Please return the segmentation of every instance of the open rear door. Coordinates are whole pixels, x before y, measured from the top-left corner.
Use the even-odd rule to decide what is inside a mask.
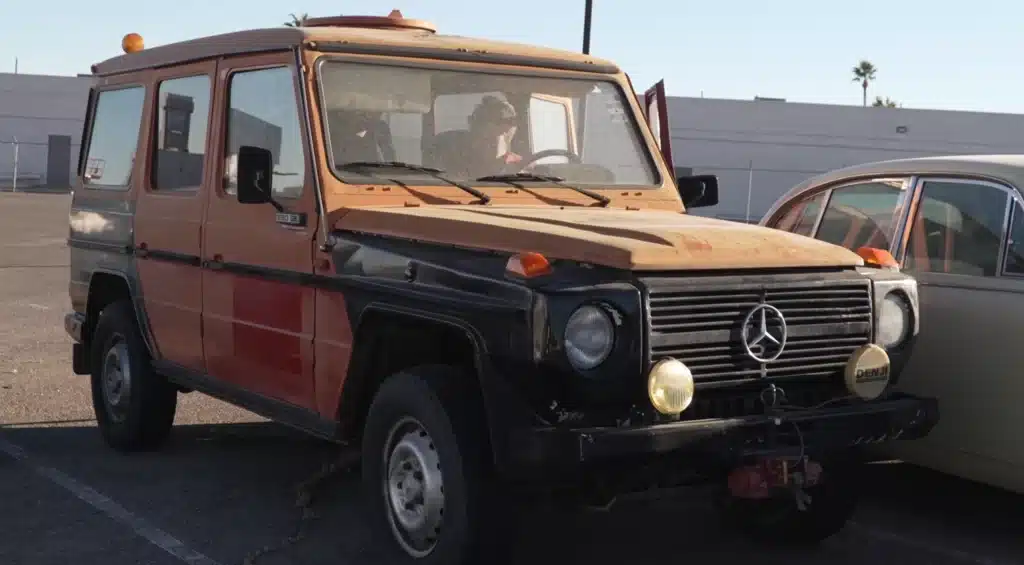
[[[667,98],[665,93],[664,80],[660,80],[644,93],[643,102],[644,114],[670,170],[674,170],[675,165],[672,157],[671,138],[668,115]]]

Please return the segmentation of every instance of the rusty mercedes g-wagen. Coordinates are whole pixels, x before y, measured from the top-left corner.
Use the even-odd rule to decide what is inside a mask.
[[[73,372],[90,376],[97,422],[106,442],[121,452],[156,448],[169,436],[179,392],[200,391],[321,437],[359,448],[372,523],[397,556],[410,562],[460,564],[487,552],[490,563],[507,555],[498,544],[513,539],[505,525],[519,488],[548,487],[594,504],[636,491],[708,480],[719,485],[730,521],[758,538],[812,543],[839,531],[855,508],[860,444],[924,436],[937,421],[936,403],[892,391],[918,330],[916,282],[890,267],[884,250],[853,251],[782,231],[688,215],[686,209],[718,202],[715,176],[674,176],[665,95],[661,84],[640,98],[615,63],[571,52],[437,34],[431,23],[391,16],[312,18],[304,26],[241,31],[146,49],[137,33],[123,38],[123,54],[95,65],[69,224]]]

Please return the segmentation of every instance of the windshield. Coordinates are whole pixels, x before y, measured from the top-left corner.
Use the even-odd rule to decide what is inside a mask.
[[[369,181],[365,170],[344,167],[345,163],[372,162],[397,162],[437,169],[450,179],[481,184],[481,177],[519,173],[553,177],[574,185],[655,187],[661,180],[621,88],[613,81],[515,74],[504,71],[469,71],[324,60],[319,75],[326,138],[332,170],[343,181],[355,183],[380,182],[379,174]],[[386,178],[416,176],[416,184],[445,184],[412,168],[387,170]]]

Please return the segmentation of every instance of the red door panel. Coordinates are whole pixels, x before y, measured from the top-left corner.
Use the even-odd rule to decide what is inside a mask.
[[[230,61],[220,76],[222,97],[219,104],[216,190],[210,191],[208,212],[204,227],[203,258],[212,268],[204,269],[203,284],[204,349],[208,370],[213,377],[252,392],[310,409],[315,409],[313,337],[315,320],[315,288],[302,284],[313,271],[313,240],[317,226],[314,189],[309,172],[304,131],[300,118],[293,58],[291,54],[269,54]],[[278,223],[275,210],[270,204],[240,204],[234,194],[232,160],[241,144],[268,148],[275,156],[273,187],[275,196],[288,212],[306,214],[308,224],[299,228]]]

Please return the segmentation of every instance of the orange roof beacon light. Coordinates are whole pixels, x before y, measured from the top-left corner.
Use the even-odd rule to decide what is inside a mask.
[[[543,254],[535,252],[525,252],[514,255],[508,259],[505,272],[526,278],[531,278],[549,274],[553,271],[552,267],[549,261]]]
[[[138,52],[144,49],[144,41],[141,35],[133,32],[125,35],[122,40],[122,48],[125,54]]]
[[[867,266],[894,270],[898,270],[899,266],[897,262],[890,252],[884,249],[869,247],[859,247],[856,252],[864,261]]]

